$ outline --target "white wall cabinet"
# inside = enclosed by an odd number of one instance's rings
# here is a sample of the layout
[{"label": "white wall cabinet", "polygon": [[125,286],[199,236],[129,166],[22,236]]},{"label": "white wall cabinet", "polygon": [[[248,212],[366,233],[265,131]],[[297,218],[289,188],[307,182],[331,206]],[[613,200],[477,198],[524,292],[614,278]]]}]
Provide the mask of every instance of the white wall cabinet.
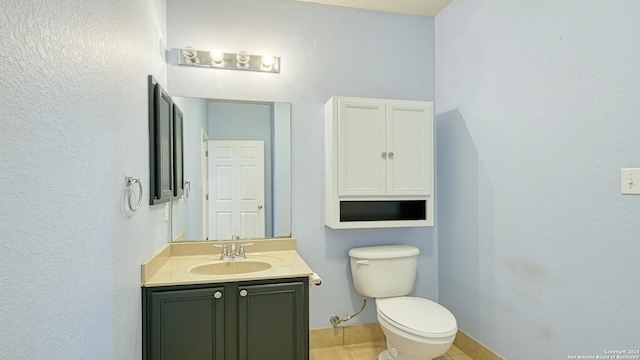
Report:
[{"label": "white wall cabinet", "polygon": [[420,226],[433,226],[433,104],[428,102],[338,97],[333,97],[325,104],[325,208],[326,224],[333,228],[354,228]]}]

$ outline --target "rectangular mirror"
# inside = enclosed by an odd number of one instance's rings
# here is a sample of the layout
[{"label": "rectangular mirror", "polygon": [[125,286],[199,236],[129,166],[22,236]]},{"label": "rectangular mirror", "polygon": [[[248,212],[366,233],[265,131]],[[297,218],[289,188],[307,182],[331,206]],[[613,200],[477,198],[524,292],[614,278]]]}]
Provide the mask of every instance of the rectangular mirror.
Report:
[{"label": "rectangular mirror", "polygon": [[172,241],[229,240],[235,235],[241,239],[291,237],[291,104],[278,102],[246,101],[173,97],[183,114],[182,132],[183,136],[184,196],[172,199]]},{"label": "rectangular mirror", "polygon": [[173,184],[171,164],[172,164],[172,142],[171,138],[172,131],[173,101],[169,95],[153,77],[154,76],[148,75],[149,103],[149,153],[150,157],[149,161],[150,167],[150,204],[153,205],[163,203],[169,201],[173,193]]}]

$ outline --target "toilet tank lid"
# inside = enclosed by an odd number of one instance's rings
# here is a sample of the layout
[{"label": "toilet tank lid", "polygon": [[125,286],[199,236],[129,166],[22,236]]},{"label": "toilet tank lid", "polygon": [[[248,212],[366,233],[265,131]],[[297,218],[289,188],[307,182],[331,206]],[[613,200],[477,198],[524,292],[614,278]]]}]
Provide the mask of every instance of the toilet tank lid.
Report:
[{"label": "toilet tank lid", "polygon": [[377,246],[353,248],[349,250],[348,255],[353,258],[368,259],[397,258],[402,257],[415,256],[420,254],[419,248],[409,245],[385,245],[383,246]]}]

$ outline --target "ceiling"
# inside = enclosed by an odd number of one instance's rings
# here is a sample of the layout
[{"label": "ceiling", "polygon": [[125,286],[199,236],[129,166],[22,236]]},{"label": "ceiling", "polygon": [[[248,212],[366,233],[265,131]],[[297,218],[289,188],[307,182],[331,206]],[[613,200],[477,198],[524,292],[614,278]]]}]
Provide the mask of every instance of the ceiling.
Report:
[{"label": "ceiling", "polygon": [[329,5],[357,8],[381,11],[415,15],[426,16],[435,16],[441,10],[449,4],[453,0],[296,0],[298,1],[311,2]]}]

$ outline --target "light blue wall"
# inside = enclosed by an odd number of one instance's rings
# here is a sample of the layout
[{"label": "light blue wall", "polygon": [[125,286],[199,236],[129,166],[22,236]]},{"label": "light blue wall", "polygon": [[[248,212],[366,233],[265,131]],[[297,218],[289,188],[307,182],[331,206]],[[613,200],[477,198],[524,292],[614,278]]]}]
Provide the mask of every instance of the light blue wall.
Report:
[{"label": "light blue wall", "polygon": [[[324,226],[323,182],[324,178],[323,105],[333,95],[420,100],[435,100],[434,18],[392,14],[286,1],[237,0],[232,2],[219,0],[196,0],[190,1],[168,0],[167,5],[168,48],[179,48],[190,45],[198,49],[245,50],[253,54],[271,53],[282,57],[282,70],[279,75],[170,66],[167,72],[171,95],[228,99],[292,102],[292,108],[293,236],[298,239],[298,250],[307,262],[325,281],[323,287],[311,289],[310,323],[312,328],[330,327],[329,318],[335,314],[344,316],[352,313],[360,307],[362,301],[353,288],[348,265],[347,250],[352,247],[379,244],[415,244],[421,248],[418,282],[415,294],[438,300],[437,249],[435,228],[382,229],[378,230],[332,230]],[[363,314],[354,319],[351,323],[376,322],[374,307],[369,305]]]},{"label": "light blue wall", "polygon": [[440,301],[456,315],[460,328],[504,357],[519,360],[566,359],[570,355],[604,355],[605,350],[638,349],[640,323],[640,217],[640,196],[620,196],[620,167],[640,167],[640,61],[640,29],[637,18],[640,8],[639,1],[490,1],[456,0],[436,17],[438,213]]},{"label": "light blue wall", "polygon": [[[169,240],[169,223],[164,221],[163,206],[149,206],[149,164],[147,75],[152,74],[166,87],[166,64],[164,60],[165,27],[165,4],[163,0],[133,1],[128,0],[73,2],[56,0],[44,1],[2,0],[0,4],[0,106],[2,110],[0,152],[0,187],[3,193],[0,208],[0,315],[0,359],[139,359],[141,355],[140,263]],[[142,206],[135,214],[126,208],[126,176],[141,178],[144,190]]]}]

